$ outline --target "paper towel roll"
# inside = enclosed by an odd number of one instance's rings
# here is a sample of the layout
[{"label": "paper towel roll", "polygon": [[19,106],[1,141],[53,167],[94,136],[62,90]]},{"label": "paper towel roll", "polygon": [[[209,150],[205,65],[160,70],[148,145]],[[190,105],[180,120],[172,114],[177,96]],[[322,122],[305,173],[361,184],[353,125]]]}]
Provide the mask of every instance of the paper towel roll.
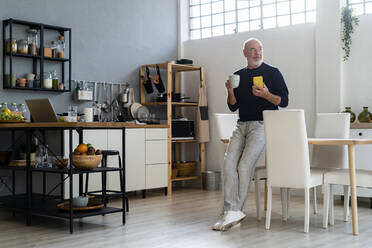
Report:
[{"label": "paper towel roll", "polygon": [[84,108],[84,113],[85,121],[88,122],[93,122],[93,108]]}]

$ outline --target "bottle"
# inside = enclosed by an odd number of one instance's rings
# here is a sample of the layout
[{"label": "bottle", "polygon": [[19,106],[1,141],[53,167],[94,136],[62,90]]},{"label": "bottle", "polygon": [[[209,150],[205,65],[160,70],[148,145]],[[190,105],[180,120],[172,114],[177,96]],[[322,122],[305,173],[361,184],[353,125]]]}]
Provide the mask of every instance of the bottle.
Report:
[{"label": "bottle", "polygon": [[53,86],[51,73],[49,72],[45,72],[44,75],[43,88],[50,89],[52,89]]},{"label": "bottle", "polygon": [[65,43],[64,36],[58,36],[58,40],[57,53],[57,57],[60,58],[64,58],[65,56],[64,57]]},{"label": "bottle", "polygon": [[12,112],[18,112],[17,103],[13,102],[11,105],[10,110]]},{"label": "bottle", "polygon": [[55,69],[52,74],[53,74],[52,77],[52,88],[57,90],[59,86],[59,84],[57,74]]},{"label": "bottle", "polygon": [[57,42],[55,41],[51,41],[52,56],[53,58],[57,58]]},{"label": "bottle", "polygon": [[350,113],[350,123],[353,123],[355,121],[356,117],[355,113],[351,111],[351,107],[345,107],[345,111],[344,109],[343,113]]},{"label": "bottle", "polygon": [[35,143],[35,144],[37,148],[36,147],[35,162],[35,167],[38,168],[42,168],[43,166],[43,156],[44,156],[43,154],[44,152],[42,144],[38,144],[38,140],[36,138]]},{"label": "bottle", "polygon": [[363,122],[369,122],[371,120],[372,114],[368,111],[368,107],[363,107],[363,111],[358,115],[358,121],[362,123]]}]

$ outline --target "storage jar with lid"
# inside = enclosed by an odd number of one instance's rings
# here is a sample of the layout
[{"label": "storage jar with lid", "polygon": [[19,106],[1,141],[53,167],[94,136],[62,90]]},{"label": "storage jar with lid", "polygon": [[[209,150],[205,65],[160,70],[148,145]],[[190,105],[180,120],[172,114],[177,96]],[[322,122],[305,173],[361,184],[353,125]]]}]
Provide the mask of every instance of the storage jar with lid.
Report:
[{"label": "storage jar with lid", "polygon": [[0,104],[2,105],[1,110],[2,111],[7,108],[8,108],[7,102],[4,102]]},{"label": "storage jar with lid", "polygon": [[10,110],[12,112],[18,112],[17,103],[13,102],[11,105]]},{"label": "storage jar with lid", "polygon": [[58,36],[58,40],[57,53],[57,57],[59,58],[63,58],[65,57],[64,53],[65,49],[65,43],[64,36]]},{"label": "storage jar with lid", "polygon": [[23,39],[19,40],[18,39],[17,46],[17,52],[23,54],[28,54],[28,44],[27,40]]},{"label": "storage jar with lid", "polygon": [[22,113],[21,114],[25,117],[27,110],[25,106],[25,104],[19,104],[18,111]]},{"label": "storage jar with lid", "polygon": [[57,42],[55,41],[51,41],[50,45],[51,47],[52,53],[52,57],[55,58],[57,57]]},{"label": "storage jar with lid", "polygon": [[37,55],[38,53],[39,46],[38,43],[38,30],[34,29],[29,29],[27,30],[28,36],[28,42],[29,54],[33,55]]},{"label": "storage jar with lid", "polygon": [[6,52],[9,53],[10,53],[10,51],[13,53],[17,53],[17,41],[16,39],[12,39],[12,40],[11,42],[9,38],[6,42]]},{"label": "storage jar with lid", "polygon": [[46,72],[44,73],[43,88],[50,89],[52,89],[53,85],[52,80],[52,76],[50,72]]}]

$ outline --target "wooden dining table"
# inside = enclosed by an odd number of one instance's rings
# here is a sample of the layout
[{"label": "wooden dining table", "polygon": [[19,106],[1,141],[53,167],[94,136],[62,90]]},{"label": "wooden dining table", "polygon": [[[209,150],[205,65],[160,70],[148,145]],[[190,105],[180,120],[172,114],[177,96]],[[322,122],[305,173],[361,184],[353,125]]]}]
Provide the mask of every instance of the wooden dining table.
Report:
[{"label": "wooden dining table", "polygon": [[308,138],[308,144],[319,145],[348,145],[348,156],[349,172],[350,180],[351,196],[352,218],[353,234],[358,236],[358,222],[357,205],[356,182],[355,159],[355,146],[358,145],[372,144],[372,139],[358,139],[350,138],[346,139],[328,138]]}]

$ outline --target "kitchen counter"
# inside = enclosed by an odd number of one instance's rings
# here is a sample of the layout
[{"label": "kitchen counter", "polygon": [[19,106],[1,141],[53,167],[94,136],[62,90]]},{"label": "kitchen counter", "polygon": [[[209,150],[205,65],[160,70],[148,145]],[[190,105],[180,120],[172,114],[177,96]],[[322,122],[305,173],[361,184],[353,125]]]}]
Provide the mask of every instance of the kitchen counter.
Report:
[{"label": "kitchen counter", "polygon": [[144,124],[145,125],[125,122],[37,122],[29,123],[0,123],[0,129],[9,128],[67,128],[65,129],[72,128],[95,128],[99,129],[122,128],[168,128],[169,126],[165,124],[148,124],[150,125]]}]

